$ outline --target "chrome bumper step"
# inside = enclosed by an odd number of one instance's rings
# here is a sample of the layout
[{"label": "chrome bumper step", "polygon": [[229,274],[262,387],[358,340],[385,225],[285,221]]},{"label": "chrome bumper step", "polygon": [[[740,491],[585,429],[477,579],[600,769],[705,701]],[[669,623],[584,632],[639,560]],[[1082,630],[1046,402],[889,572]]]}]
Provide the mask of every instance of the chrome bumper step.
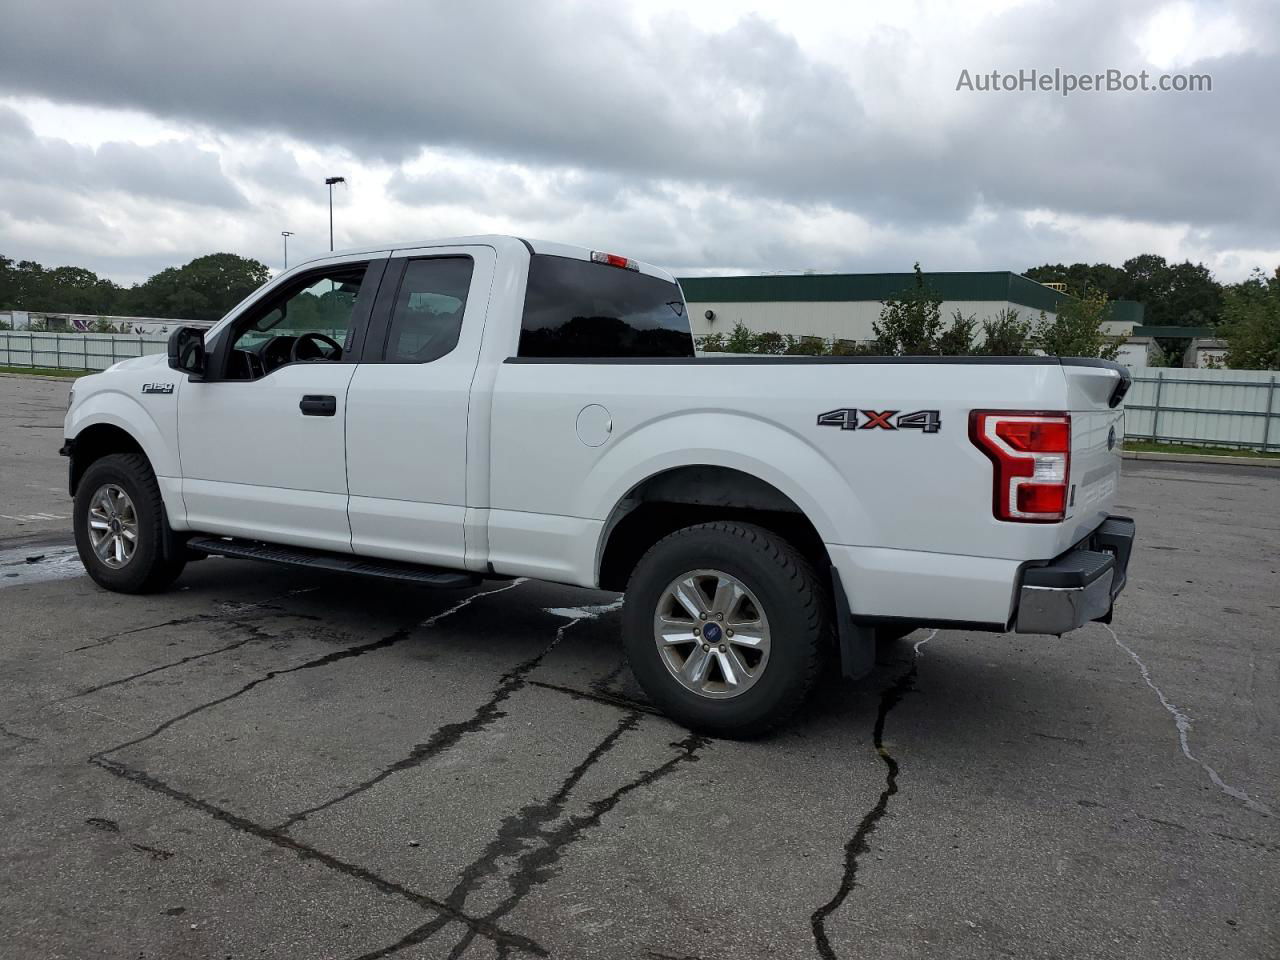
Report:
[{"label": "chrome bumper step", "polygon": [[1127,584],[1127,569],[1137,526],[1131,518],[1109,517],[1080,547],[1070,550],[1043,566],[1029,567],[1023,570],[1015,628],[1016,632],[1060,635],[1094,621],[1109,622],[1114,600]]}]

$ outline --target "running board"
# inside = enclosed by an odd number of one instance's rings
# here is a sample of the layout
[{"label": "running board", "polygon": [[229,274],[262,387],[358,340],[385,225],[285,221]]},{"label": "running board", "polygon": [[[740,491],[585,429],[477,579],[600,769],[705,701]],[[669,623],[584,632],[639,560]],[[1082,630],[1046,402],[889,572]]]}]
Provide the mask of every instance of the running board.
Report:
[{"label": "running board", "polygon": [[436,588],[462,588],[477,585],[481,579],[476,575],[447,569],[387,560],[366,558],[298,547],[277,545],[247,540],[199,536],[187,540],[187,547],[192,551],[238,559],[248,559],[333,572],[349,573],[415,583]]}]

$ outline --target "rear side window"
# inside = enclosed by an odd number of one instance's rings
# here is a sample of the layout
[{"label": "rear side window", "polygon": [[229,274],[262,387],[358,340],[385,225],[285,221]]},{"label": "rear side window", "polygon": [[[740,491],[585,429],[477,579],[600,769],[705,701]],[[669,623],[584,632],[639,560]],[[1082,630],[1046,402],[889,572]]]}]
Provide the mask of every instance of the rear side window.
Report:
[{"label": "rear side window", "polygon": [[536,255],[531,258],[518,354],[523,357],[607,358],[693,357],[694,349],[682,294],[676,284],[619,267],[549,255]]},{"label": "rear side window", "polygon": [[397,295],[386,347],[386,361],[393,363],[423,363],[435,360],[451,352],[458,343],[474,261],[469,257],[439,257],[409,260]]}]

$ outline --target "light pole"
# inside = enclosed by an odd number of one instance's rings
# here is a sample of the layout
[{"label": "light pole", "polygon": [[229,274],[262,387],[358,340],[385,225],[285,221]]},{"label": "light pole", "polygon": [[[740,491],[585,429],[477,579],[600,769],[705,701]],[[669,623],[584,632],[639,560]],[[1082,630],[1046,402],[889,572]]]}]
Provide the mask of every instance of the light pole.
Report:
[{"label": "light pole", "polygon": [[325,183],[329,188],[329,219],[330,249],[332,253],[334,248],[333,235],[333,203],[332,199],[333,193],[333,186],[338,183],[345,183],[345,177],[339,176],[325,178]]},{"label": "light pole", "polygon": [[284,249],[284,268],[287,272],[288,266],[288,238],[295,234],[291,231],[281,231],[281,235],[283,239]]}]

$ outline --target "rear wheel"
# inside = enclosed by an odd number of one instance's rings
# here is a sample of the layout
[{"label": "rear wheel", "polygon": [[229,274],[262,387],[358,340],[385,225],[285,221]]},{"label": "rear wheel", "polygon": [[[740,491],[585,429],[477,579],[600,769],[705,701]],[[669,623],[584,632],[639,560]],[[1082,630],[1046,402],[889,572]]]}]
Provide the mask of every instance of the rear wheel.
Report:
[{"label": "rear wheel", "polygon": [[734,522],[715,522],[684,528],[659,541],[638,563],[628,584],[623,615],[624,641],[634,674],[646,693],[672,718],[692,728],[727,736],[755,736],[786,722],[807,696],[832,645],[828,590],[806,559],[789,543],[762,527]]},{"label": "rear wheel", "polygon": [[74,532],[78,551],[88,573],[99,585],[114,591],[129,593],[151,592],[167,588],[182,571],[185,561],[181,544],[168,525],[158,485],[146,457],[136,454],[112,454],[95,461],[85,472],[79,483],[74,505]]}]

